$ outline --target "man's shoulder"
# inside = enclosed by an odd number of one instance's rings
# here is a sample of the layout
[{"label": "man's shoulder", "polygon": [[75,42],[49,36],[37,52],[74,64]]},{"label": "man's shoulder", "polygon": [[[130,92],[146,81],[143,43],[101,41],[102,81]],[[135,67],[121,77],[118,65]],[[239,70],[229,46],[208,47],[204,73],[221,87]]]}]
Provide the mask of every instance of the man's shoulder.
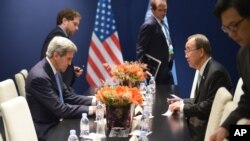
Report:
[{"label": "man's shoulder", "polygon": [[208,70],[210,73],[214,73],[219,72],[228,73],[228,71],[222,64],[217,61],[213,59],[211,59],[209,64],[208,62]]},{"label": "man's shoulder", "polygon": [[156,19],[152,16],[148,17],[145,21],[144,24],[149,25],[154,25],[158,24]]},{"label": "man's shoulder", "polygon": [[41,60],[39,62],[33,66],[29,72],[29,74],[32,78],[37,77],[42,77],[46,74],[51,72],[52,74],[53,72],[51,68],[45,58]]},{"label": "man's shoulder", "polygon": [[58,36],[66,37],[66,35],[63,30],[59,27],[58,26],[56,27],[53,29],[51,29],[53,30],[49,33],[47,38],[51,37]]},{"label": "man's shoulder", "polygon": [[148,29],[149,31],[149,29],[153,30],[158,27],[157,26],[161,27],[160,26],[159,24],[154,17],[150,17],[148,18],[147,18],[143,24],[142,23],[141,29],[145,30]]}]

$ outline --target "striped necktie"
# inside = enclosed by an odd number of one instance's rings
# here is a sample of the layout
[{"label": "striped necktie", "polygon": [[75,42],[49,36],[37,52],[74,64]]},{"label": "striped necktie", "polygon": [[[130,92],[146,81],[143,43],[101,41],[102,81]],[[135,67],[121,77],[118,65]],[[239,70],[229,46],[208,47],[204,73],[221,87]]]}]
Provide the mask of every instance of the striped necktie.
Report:
[{"label": "striped necktie", "polygon": [[166,25],[162,20],[161,23],[163,25],[161,25],[163,33],[164,33],[166,40],[166,41],[168,45],[168,49],[169,57],[168,61],[174,60],[173,59],[174,55],[174,51],[170,35],[168,25]]},{"label": "striped necktie", "polygon": [[55,75],[56,81],[58,88],[59,93],[59,97],[62,103],[64,103],[62,91],[62,82],[61,75],[58,71]]}]

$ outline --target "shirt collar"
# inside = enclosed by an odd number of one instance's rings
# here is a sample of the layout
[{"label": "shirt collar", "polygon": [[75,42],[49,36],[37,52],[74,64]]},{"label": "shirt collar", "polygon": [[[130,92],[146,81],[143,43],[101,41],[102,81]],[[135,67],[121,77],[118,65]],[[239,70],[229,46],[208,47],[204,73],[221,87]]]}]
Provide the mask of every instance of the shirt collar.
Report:
[{"label": "shirt collar", "polygon": [[51,67],[54,74],[54,76],[57,72],[55,68],[52,63],[48,57],[46,57],[46,59]]},{"label": "shirt collar", "polygon": [[206,66],[208,62],[208,61],[212,59],[210,56],[203,64],[200,70],[199,71],[200,76],[203,76],[203,73]]},{"label": "shirt collar", "polygon": [[68,34],[67,33],[61,25],[57,26],[62,29],[66,36],[67,38],[68,36]]},{"label": "shirt collar", "polygon": [[157,18],[152,14],[153,16],[156,20],[161,26],[164,25],[160,22],[162,21]]}]

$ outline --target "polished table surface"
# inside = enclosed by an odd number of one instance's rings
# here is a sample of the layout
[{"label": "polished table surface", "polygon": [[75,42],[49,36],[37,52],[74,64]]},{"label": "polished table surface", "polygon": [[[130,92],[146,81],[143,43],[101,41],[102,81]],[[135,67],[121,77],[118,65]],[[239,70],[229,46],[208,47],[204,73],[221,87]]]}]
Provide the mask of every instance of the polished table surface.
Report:
[{"label": "polished table surface", "polygon": [[[153,106],[153,111],[152,113],[154,117],[152,121],[152,132],[148,137],[149,141],[188,141],[189,139],[189,133],[187,128],[185,119],[182,119],[183,123],[184,123],[182,127],[178,128],[180,122],[174,122],[169,118],[161,115],[166,112],[168,108],[168,106],[166,102],[166,98],[170,97],[170,94],[174,94],[178,95],[178,90],[177,86],[173,86],[157,85],[157,86],[154,103]],[[47,141],[67,141],[67,138],[69,134],[69,130],[72,129],[76,129],[77,133],[78,136],[79,134],[80,119],[64,119],[63,121],[54,128],[52,133]],[[108,137],[103,140],[110,141],[128,141],[129,137]],[[90,132],[95,132],[95,129],[94,116],[90,117],[89,116],[90,122]]]}]

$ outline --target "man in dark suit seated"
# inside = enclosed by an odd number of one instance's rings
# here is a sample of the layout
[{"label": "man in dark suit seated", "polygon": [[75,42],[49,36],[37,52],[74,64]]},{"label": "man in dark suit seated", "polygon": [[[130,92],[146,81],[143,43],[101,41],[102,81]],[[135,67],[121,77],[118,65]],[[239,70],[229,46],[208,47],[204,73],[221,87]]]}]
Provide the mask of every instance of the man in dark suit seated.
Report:
[{"label": "man in dark suit seated", "polygon": [[[53,37],[58,36],[66,37],[68,38],[74,34],[79,28],[78,26],[79,26],[81,18],[81,16],[79,12],[75,10],[66,8],[60,11],[57,16],[57,25],[47,36],[44,42],[43,47],[41,53],[41,60],[46,56],[46,52],[49,44]],[[75,78],[81,76],[83,71],[80,67],[76,66],[75,67],[73,63],[69,65],[69,66],[66,70],[66,71],[62,73],[62,76],[63,80],[68,87],[69,87],[71,91],[73,89],[71,88],[75,80]]]},{"label": "man in dark suit seated", "polygon": [[64,118],[80,118],[83,112],[91,115],[95,113],[95,106],[90,106],[96,104],[95,99],[85,96],[76,94],[72,91],[70,91],[62,80],[60,74],[65,71],[72,61],[74,55],[77,50],[77,48],[73,42],[66,38],[62,37],[56,36],[51,41],[48,46],[48,49],[46,53],[46,57],[37,63],[29,72],[26,82],[26,96],[27,100],[32,116],[37,134],[40,141],[45,141],[49,134],[50,129],[56,125]]},{"label": "man in dark suit seated", "polygon": [[[218,0],[218,1],[215,7],[215,12],[216,16],[220,18],[222,22],[222,30],[231,38],[241,46],[241,47],[237,55],[237,64],[239,75],[243,79],[243,84],[242,89],[244,93],[241,97],[237,107],[226,119],[222,124],[220,128],[210,137],[210,141],[222,141],[229,136],[229,131],[230,125],[234,125],[242,118],[246,118],[250,119],[250,29],[249,31],[250,23],[250,0]],[[247,124],[250,124],[250,120],[249,120]]]},{"label": "man in dark suit seated", "polygon": [[[159,68],[158,72],[156,76],[156,83],[159,84],[173,84],[173,77],[171,71],[173,63],[173,48],[169,32],[167,27],[163,24],[163,20],[166,15],[167,7],[167,5],[166,0],[150,0],[152,14],[143,24],[140,29],[137,45],[137,59],[142,62],[147,64],[147,60],[146,55],[147,54],[161,61],[161,64]],[[151,71],[150,73],[155,73]]]},{"label": "man in dark suit seated", "polygon": [[210,113],[214,98],[217,91],[220,87],[224,87],[231,92],[232,86],[231,79],[227,70],[220,64],[214,60],[211,56],[211,47],[209,41],[206,36],[200,34],[196,34],[189,37],[186,43],[185,48],[185,56],[190,67],[195,69],[199,71],[200,79],[198,79],[197,85],[195,93],[195,97],[192,99],[185,99],[184,101],[180,101],[168,100],[169,106],[169,110],[173,112],[180,112],[184,114],[184,117],[187,117],[188,124],[190,135],[192,141],[203,141],[205,136],[206,129]]}]

